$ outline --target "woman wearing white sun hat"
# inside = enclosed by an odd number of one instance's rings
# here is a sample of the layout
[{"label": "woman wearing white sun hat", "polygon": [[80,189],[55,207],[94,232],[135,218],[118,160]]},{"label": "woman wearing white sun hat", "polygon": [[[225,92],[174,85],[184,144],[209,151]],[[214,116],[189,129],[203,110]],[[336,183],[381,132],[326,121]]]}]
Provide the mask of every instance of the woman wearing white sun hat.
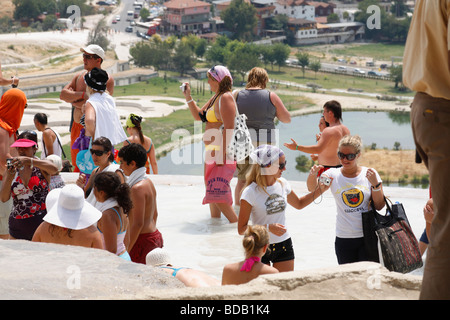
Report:
[{"label": "woman wearing white sun hat", "polygon": [[32,241],[39,242],[53,243],[103,249],[102,239],[100,233],[94,224],[102,217],[102,213],[86,201],[85,202],[83,190],[74,184],[70,184],[62,188],[55,189],[49,192],[46,201],[46,205],[48,209],[47,215],[44,218],[42,223],[37,229],[33,237]]}]

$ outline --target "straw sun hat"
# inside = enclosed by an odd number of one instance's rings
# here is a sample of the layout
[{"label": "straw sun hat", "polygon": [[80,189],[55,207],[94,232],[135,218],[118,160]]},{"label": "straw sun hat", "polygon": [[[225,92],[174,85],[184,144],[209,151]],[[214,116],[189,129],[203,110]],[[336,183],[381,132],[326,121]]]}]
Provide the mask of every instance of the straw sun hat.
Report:
[{"label": "straw sun hat", "polygon": [[85,201],[83,189],[73,184],[69,184],[61,188],[54,189],[49,192],[46,200],[47,212],[43,220],[51,224],[74,230],[78,230],[86,228],[97,222],[101,218],[102,213],[86,201]]},{"label": "straw sun hat", "polygon": [[170,263],[170,257],[168,253],[165,249],[161,248],[155,248],[147,254],[146,259],[146,264],[149,265],[156,267],[169,265]]}]

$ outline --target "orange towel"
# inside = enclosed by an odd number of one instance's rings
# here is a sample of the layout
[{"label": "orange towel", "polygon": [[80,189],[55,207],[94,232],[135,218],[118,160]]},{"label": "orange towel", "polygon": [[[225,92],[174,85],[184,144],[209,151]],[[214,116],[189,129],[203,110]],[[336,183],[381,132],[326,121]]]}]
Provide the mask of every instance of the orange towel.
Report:
[{"label": "orange towel", "polygon": [[2,97],[0,101],[0,126],[9,132],[9,137],[13,134],[19,129],[27,102],[26,96],[24,92],[16,88],[12,88],[5,92]]}]

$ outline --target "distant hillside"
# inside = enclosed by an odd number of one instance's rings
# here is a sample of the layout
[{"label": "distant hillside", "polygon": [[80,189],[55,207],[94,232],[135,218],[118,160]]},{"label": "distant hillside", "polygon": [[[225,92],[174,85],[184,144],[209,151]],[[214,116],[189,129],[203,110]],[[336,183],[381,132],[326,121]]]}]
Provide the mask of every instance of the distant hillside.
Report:
[{"label": "distant hillside", "polygon": [[12,18],[13,16],[14,10],[14,6],[12,0],[0,0],[0,17],[2,17],[6,15]]}]

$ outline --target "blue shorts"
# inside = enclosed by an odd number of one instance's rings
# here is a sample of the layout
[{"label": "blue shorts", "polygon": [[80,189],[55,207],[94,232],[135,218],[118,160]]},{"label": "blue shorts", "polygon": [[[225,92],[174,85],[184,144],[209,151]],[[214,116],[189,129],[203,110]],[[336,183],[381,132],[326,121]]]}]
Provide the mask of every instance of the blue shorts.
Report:
[{"label": "blue shorts", "polygon": [[429,243],[428,238],[426,232],[426,230],[424,230],[420,238],[420,242],[422,242],[428,245]]},{"label": "blue shorts", "polygon": [[295,258],[292,241],[291,238],[287,239],[287,240],[277,243],[270,244],[267,251],[261,260],[262,263],[270,265],[270,263],[274,263],[292,260],[296,259]]}]

